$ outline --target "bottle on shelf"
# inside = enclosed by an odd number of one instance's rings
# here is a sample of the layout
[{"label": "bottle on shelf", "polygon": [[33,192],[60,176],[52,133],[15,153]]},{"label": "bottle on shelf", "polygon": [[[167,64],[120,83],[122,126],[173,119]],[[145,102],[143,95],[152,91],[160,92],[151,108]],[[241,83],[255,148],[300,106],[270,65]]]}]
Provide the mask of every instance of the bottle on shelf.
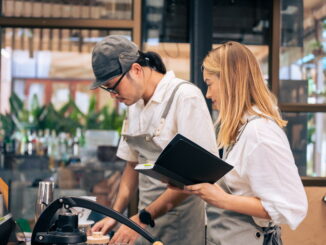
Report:
[{"label": "bottle on shelf", "polygon": [[42,143],[42,149],[43,155],[48,156],[49,145],[51,136],[50,134],[50,130],[49,129],[45,129],[44,132]]},{"label": "bottle on shelf", "polygon": [[59,158],[61,163],[65,164],[67,163],[69,158],[68,153],[68,147],[67,134],[64,132],[60,132],[59,135],[59,152],[60,158]]},{"label": "bottle on shelf", "polygon": [[73,143],[73,155],[76,156],[80,156],[80,148],[84,146],[84,140],[81,128],[77,128],[76,131],[75,138],[74,136]]},{"label": "bottle on shelf", "polygon": [[79,128],[77,128],[76,133],[74,138],[73,136],[72,143],[72,154],[69,160],[69,163],[72,164],[80,163],[81,162],[80,155],[80,149],[84,144],[84,142],[81,129]]},{"label": "bottle on shelf", "polygon": [[36,138],[35,147],[36,145],[36,155],[41,156],[45,155],[44,154],[43,148],[44,140],[44,133],[42,129],[41,129],[37,131]]},{"label": "bottle on shelf", "polygon": [[28,136],[26,130],[22,129],[20,132],[19,137],[19,145],[17,154],[20,155],[27,155],[28,141]]},{"label": "bottle on shelf", "polygon": [[0,130],[0,169],[3,169],[4,167],[4,142],[3,140],[4,130]]},{"label": "bottle on shelf", "polygon": [[47,154],[49,158],[49,168],[51,169],[55,169],[60,161],[59,147],[57,135],[55,130],[52,130],[50,135],[48,139],[48,145]]},{"label": "bottle on shelf", "polygon": [[36,135],[34,131],[30,130],[28,130],[27,137],[27,155],[32,156],[30,155],[35,155],[36,153]]}]

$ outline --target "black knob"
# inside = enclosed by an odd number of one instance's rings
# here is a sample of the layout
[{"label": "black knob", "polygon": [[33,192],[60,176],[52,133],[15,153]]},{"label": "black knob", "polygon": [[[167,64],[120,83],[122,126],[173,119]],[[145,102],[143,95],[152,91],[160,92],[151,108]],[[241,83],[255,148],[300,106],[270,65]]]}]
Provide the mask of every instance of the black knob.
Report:
[{"label": "black knob", "polygon": [[66,214],[60,214],[57,221],[56,226],[57,226],[56,230],[60,232],[74,232],[78,230],[78,215],[69,213],[64,213]]}]

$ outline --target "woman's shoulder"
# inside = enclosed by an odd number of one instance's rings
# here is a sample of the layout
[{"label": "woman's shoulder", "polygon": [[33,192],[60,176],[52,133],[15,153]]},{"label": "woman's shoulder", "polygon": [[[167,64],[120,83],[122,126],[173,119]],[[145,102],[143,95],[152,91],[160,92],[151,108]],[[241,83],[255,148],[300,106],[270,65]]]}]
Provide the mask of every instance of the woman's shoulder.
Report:
[{"label": "woman's shoulder", "polygon": [[250,118],[243,133],[246,135],[246,138],[252,139],[256,141],[258,143],[262,143],[268,141],[269,143],[271,139],[278,141],[277,139],[284,140],[285,134],[282,128],[273,120],[272,119],[259,116],[255,116],[251,121]]}]

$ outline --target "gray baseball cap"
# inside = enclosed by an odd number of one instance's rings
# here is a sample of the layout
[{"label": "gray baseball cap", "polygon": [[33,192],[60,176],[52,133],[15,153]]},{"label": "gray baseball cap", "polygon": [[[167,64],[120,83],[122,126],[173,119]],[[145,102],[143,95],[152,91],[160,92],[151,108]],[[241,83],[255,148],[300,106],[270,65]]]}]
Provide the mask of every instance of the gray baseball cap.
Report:
[{"label": "gray baseball cap", "polygon": [[139,56],[139,50],[136,44],[122,36],[116,35],[111,35],[104,38],[104,39],[97,43],[92,53],[92,66],[93,70],[96,80],[90,87],[90,89],[95,89],[107,81],[126,72],[130,69],[131,65],[136,62]]}]

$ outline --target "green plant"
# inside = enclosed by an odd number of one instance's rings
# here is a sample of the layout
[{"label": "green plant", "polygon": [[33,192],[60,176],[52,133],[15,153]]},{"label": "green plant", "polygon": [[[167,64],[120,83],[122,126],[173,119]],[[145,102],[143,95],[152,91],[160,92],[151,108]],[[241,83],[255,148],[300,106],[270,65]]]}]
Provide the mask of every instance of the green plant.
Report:
[{"label": "green plant", "polygon": [[90,102],[88,110],[88,112],[85,116],[85,128],[88,129],[93,129],[112,130],[116,130],[120,132],[121,132],[122,124],[124,116],[124,115],[119,114],[116,110],[112,109],[110,111],[110,109],[107,105],[105,106],[99,111],[96,110],[96,98],[92,95]]},{"label": "green plant", "polygon": [[15,129],[15,125],[10,114],[3,114],[5,115],[0,114],[0,128],[2,128],[2,130],[0,132],[0,136],[1,138],[5,138],[9,137],[14,133]]},{"label": "green plant", "polygon": [[83,127],[84,115],[80,110],[72,98],[73,97],[69,97],[69,99],[67,103],[63,106],[62,106],[58,112],[60,118],[62,118],[59,123],[60,127],[58,131],[68,132],[72,134],[73,134],[77,133],[75,132],[77,128],[81,128]]},{"label": "green plant", "polygon": [[315,41],[311,43],[311,47],[313,50],[318,49],[323,49],[323,44],[319,41]]},{"label": "green plant", "polygon": [[326,51],[325,52],[325,48],[322,42],[318,41],[313,41],[315,42],[312,42],[310,46],[312,50],[311,52],[315,55],[313,56],[319,57],[324,56]]},{"label": "green plant", "polygon": [[108,106],[104,106],[101,111],[101,116],[102,114],[103,118],[101,122],[100,129],[116,130],[120,133],[121,133],[122,125],[124,117],[124,113],[123,115],[119,114],[116,110],[109,110]]},{"label": "green plant", "polygon": [[95,96],[92,96],[90,100],[90,101],[87,114],[85,115],[84,116],[85,124],[85,128],[88,129],[99,129],[100,127],[100,120],[99,122],[101,112],[97,111],[96,108],[96,100]]},{"label": "green plant", "polygon": [[[30,116],[30,114],[28,110],[24,108],[24,104],[23,103],[18,96],[14,93],[13,93],[9,99],[10,107],[11,117],[16,127],[20,130],[28,128],[32,128],[33,126],[32,124],[35,118],[32,116]],[[34,102],[34,95],[33,97],[33,104]]]},{"label": "green plant", "polygon": [[0,128],[2,128],[6,135],[10,137],[15,131],[20,131],[46,129],[54,130],[57,132],[67,132],[73,135],[75,134],[77,128],[88,129],[95,129],[116,130],[121,131],[122,123],[124,116],[119,114],[116,110],[110,110],[109,106],[105,106],[100,110],[96,110],[96,100],[95,96],[91,96],[88,112],[85,114],[79,109],[74,100],[70,97],[68,102],[62,106],[59,110],[55,109],[52,103],[44,106],[40,106],[36,95],[33,96],[31,105],[29,110],[25,107],[23,103],[15,93],[13,93],[10,98],[10,109],[11,113],[3,114],[5,115],[0,114]]},{"label": "green plant", "polygon": [[316,129],[314,125],[314,114],[312,113],[308,113],[307,116],[307,122],[308,120],[307,129],[307,143],[309,144],[314,143],[313,137],[315,133]]},{"label": "green plant", "polygon": [[70,114],[65,110],[55,110],[55,109],[52,103],[51,103],[47,106],[46,106],[44,118],[39,118],[42,120],[40,120],[38,129],[47,129],[54,130],[58,133],[59,132],[68,132],[75,135],[75,131],[78,127],[82,127],[81,123],[75,118],[77,118],[74,114],[74,112]]}]

